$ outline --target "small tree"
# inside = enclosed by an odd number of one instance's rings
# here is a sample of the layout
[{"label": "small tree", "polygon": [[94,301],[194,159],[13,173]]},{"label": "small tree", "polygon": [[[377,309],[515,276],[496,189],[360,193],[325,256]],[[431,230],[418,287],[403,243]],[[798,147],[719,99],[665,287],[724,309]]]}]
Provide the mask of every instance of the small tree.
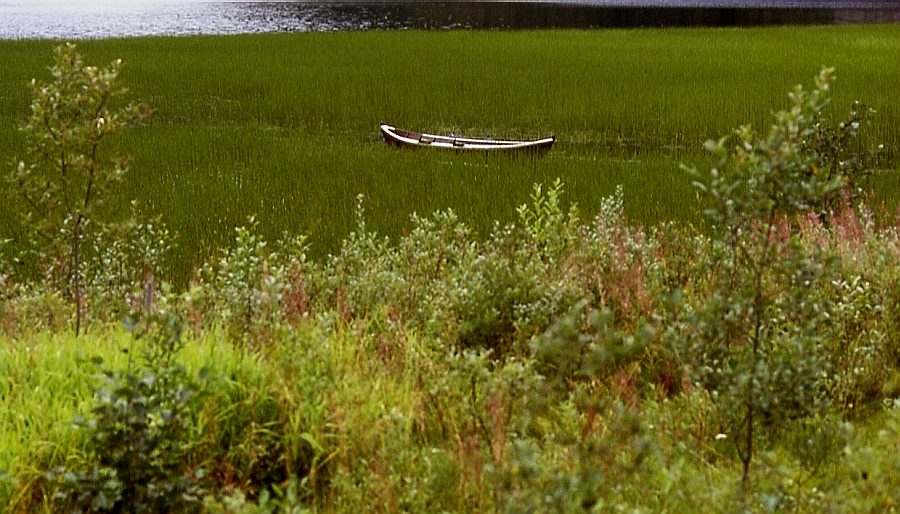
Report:
[{"label": "small tree", "polygon": [[122,64],[120,59],[103,68],[85,65],[74,44],[66,44],[55,48],[50,81],[44,84],[32,79],[32,101],[29,114],[22,129],[28,140],[29,153],[27,159],[19,162],[8,181],[23,201],[23,208],[18,209],[23,226],[33,232],[38,258],[49,271],[50,278],[74,304],[76,309],[76,335],[80,332],[84,313],[84,295],[85,243],[89,231],[101,228],[105,223],[99,209],[112,187],[127,170],[127,160],[123,158],[106,158],[101,152],[101,143],[105,138],[149,116],[149,109],[143,104],[114,105],[116,99],[127,91],[117,83]]},{"label": "small tree", "polygon": [[872,152],[851,143],[869,112],[862,113],[856,105],[848,121],[831,130],[821,116],[829,102],[833,70],[825,69],[818,75],[813,91],[804,91],[799,85],[791,94],[791,108],[775,114],[775,122],[766,134],[759,134],[747,125],[737,130],[734,137],[706,143],[709,150],[720,156],[720,164],[706,175],[690,169],[696,178],[695,186],[704,194],[710,206],[707,211],[719,255],[714,278],[714,291],[698,310],[696,335],[691,346],[697,364],[693,374],[717,394],[729,423],[728,431],[743,465],[743,483],[747,486],[756,443],[762,434],[782,423],[814,413],[826,400],[821,381],[827,370],[817,323],[822,322],[829,308],[827,299],[813,296],[815,282],[824,278],[828,263],[816,249],[804,247],[793,233],[792,220],[799,215],[820,215],[835,205],[836,195],[847,188],[857,188],[859,179],[866,174]]}]

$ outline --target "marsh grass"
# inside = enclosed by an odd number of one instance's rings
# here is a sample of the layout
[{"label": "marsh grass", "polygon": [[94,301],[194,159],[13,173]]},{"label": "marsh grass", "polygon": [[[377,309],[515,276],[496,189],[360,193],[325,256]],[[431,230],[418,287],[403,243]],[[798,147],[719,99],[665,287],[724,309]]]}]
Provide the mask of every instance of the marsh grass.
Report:
[{"label": "marsh grass", "polygon": [[[135,96],[157,110],[150,124],[118,140],[118,146],[134,155],[132,172],[121,185],[119,210],[136,197],[148,213],[159,214],[180,237],[172,271],[180,279],[231,236],[233,227],[255,214],[263,233],[273,238],[285,231],[310,233],[313,254],[332,252],[352,228],[356,195],[364,194],[372,228],[396,238],[407,228],[410,214],[452,208],[477,230],[485,234],[494,220],[504,221],[534,183],[548,183],[559,176],[567,186],[567,197],[591,215],[601,198],[623,184],[628,218],[647,223],[670,219],[699,222],[698,204],[678,164],[706,165],[701,143],[747,121],[764,127],[789,86],[802,82],[826,63],[839,71],[832,113],[841,117],[858,98],[879,110],[870,137],[887,145],[885,167],[896,170],[900,135],[900,62],[896,58],[900,26],[877,26],[735,29],[500,32],[377,32],[120,39],[79,43],[87,62],[102,64],[120,56],[126,62],[122,78]],[[381,121],[412,129],[500,137],[559,136],[557,147],[543,159],[399,152],[381,145],[376,128]],[[44,75],[53,41],[8,41],[0,44],[5,69],[0,81],[0,159],[5,163],[24,150],[14,127],[28,107],[27,81]],[[894,173],[876,178],[876,197],[894,210],[898,199]],[[0,212],[0,233],[14,232],[4,212]]]}]

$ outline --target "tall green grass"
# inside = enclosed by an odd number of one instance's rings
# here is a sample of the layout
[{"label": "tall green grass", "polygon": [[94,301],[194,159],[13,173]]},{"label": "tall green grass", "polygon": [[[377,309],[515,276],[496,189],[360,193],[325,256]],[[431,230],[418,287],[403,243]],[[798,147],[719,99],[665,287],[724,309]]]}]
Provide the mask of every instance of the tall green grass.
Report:
[{"label": "tall green grass", "polygon": [[[532,183],[562,178],[568,197],[590,215],[599,199],[623,184],[629,216],[636,221],[697,220],[697,203],[679,163],[703,164],[702,141],[725,134],[741,123],[768,126],[770,113],[785,104],[785,88],[809,81],[823,64],[838,67],[834,114],[841,117],[858,98],[880,111],[870,136],[888,146],[887,168],[897,169],[900,140],[900,25],[876,26],[731,29],[501,32],[371,32],[168,38],[137,38],[81,42],[86,61],[99,64],[121,56],[126,63],[123,79],[134,95],[156,108],[154,121],[115,142],[134,156],[132,171],[117,193],[121,210],[135,197],[148,213],[159,214],[181,237],[176,274],[181,276],[232,236],[233,227],[255,214],[267,236],[295,230],[310,234],[314,254],[333,251],[352,227],[356,194],[365,194],[370,226],[392,236],[403,232],[410,214],[450,208],[484,232],[493,220],[502,220],[526,199]],[[412,129],[502,137],[558,136],[558,145],[544,159],[399,152],[381,145],[376,128],[381,121]],[[14,127],[27,111],[30,78],[46,79],[52,41],[8,41],[0,43],[0,162],[6,163],[25,149]],[[877,195],[893,209],[898,200],[896,177],[887,174],[876,179]],[[0,235],[14,232],[6,212],[0,211]]]}]

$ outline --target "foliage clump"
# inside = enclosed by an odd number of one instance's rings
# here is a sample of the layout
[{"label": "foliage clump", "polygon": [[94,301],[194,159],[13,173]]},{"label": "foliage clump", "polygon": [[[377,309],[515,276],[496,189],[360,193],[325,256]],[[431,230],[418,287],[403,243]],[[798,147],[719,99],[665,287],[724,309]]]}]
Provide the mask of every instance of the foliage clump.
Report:
[{"label": "foliage clump", "polygon": [[[172,316],[156,314],[134,322],[132,330],[137,338],[147,338],[142,366],[130,360],[125,370],[102,369],[101,384],[94,390],[94,404],[89,417],[78,417],[74,424],[87,440],[88,453],[81,465],[61,466],[45,474],[54,504],[70,512],[199,512],[204,493],[202,468],[192,469],[190,458],[192,423],[200,386],[175,359],[183,345],[180,322]],[[101,365],[103,359],[97,358],[94,363]]]},{"label": "foliage clump", "polygon": [[18,193],[20,203],[16,210],[24,233],[20,245],[35,241],[34,247],[26,249],[36,258],[36,267],[46,273],[46,279],[75,306],[75,332],[80,332],[85,309],[85,275],[91,258],[87,247],[92,234],[100,234],[112,224],[105,203],[112,187],[128,171],[127,158],[107,158],[103,143],[108,137],[148,117],[150,109],[144,104],[117,105],[118,100],[127,90],[117,82],[123,64],[120,59],[103,68],[86,65],[72,43],[55,48],[50,82],[31,81],[32,101],[28,118],[22,128],[28,142],[29,154],[26,160],[19,161],[12,173],[4,176],[8,189]]},{"label": "foliage clump", "polygon": [[705,176],[693,170],[696,186],[710,200],[707,213],[713,225],[713,249],[718,255],[709,298],[695,312],[697,329],[688,342],[694,376],[707,388],[720,394],[724,412],[731,414],[728,432],[734,439],[743,467],[744,480],[748,480],[760,429],[769,430],[821,412],[828,401],[826,383],[833,370],[827,331],[822,329],[835,309],[832,296],[822,294],[833,275],[834,258],[798,236],[798,228],[806,219],[825,217],[838,208],[850,209],[852,204],[837,204],[843,192],[854,192],[870,160],[848,149],[848,139],[856,137],[864,116],[854,107],[849,120],[834,130],[825,126],[823,111],[829,103],[833,69],[824,69],[817,77],[814,90],[807,92],[798,86],[790,95],[791,107],[775,114],[775,121],[766,134],[759,134],[747,125],[737,130],[732,141],[726,138],[706,143],[709,150],[720,156],[720,164]]}]

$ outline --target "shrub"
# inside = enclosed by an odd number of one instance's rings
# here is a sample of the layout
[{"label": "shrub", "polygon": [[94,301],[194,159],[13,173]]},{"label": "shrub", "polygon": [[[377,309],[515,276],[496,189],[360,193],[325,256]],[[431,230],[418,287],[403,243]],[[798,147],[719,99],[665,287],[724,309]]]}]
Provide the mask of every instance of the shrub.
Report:
[{"label": "shrub", "polygon": [[[590,382],[600,378],[608,379],[628,365],[643,356],[646,348],[654,336],[653,329],[648,325],[633,333],[618,328],[613,314],[609,311],[600,311],[589,308],[587,302],[583,301],[573,307],[569,313],[558,320],[541,336],[535,339],[531,345],[534,357],[545,377],[558,384],[568,387],[577,382]],[[630,400],[637,401],[633,395]]]},{"label": "shrub", "polygon": [[612,510],[624,506],[622,491],[635,487],[634,482],[639,480],[644,462],[654,450],[638,413],[616,400],[598,400],[594,392],[580,388],[553,410],[555,432],[549,435],[554,445],[541,444],[540,440],[519,437],[513,441],[507,464],[502,470],[498,489],[501,494],[500,509],[509,513],[542,512],[583,512]]},{"label": "shrub", "polygon": [[38,244],[35,249],[41,265],[49,269],[52,283],[75,305],[75,332],[79,333],[84,313],[85,263],[89,260],[85,246],[91,231],[100,229],[109,221],[100,208],[112,186],[127,170],[126,159],[104,159],[100,146],[105,138],[147,117],[150,109],[142,105],[114,106],[114,100],[126,91],[117,83],[122,61],[116,60],[104,69],[85,65],[73,44],[65,44],[54,49],[54,63],[51,69],[52,80],[47,83],[32,82],[31,112],[22,129],[28,140],[30,154],[28,161],[20,161],[14,171],[6,177],[6,184],[21,195],[20,221]]},{"label": "shrub", "polygon": [[[828,203],[850,182],[841,164],[846,148],[827,145],[833,134],[823,126],[822,113],[829,100],[832,70],[826,69],[817,76],[815,89],[808,93],[798,86],[791,95],[791,109],[775,113],[775,122],[764,136],[745,126],[736,131],[732,151],[726,151],[727,138],[707,143],[707,148],[721,157],[719,165],[704,176],[693,170],[696,186],[711,202],[707,213],[713,225],[717,263],[711,295],[698,309],[696,337],[692,337],[694,376],[705,386],[717,392],[732,416],[729,430],[743,465],[744,483],[747,487],[756,444],[760,442],[760,429],[768,433],[785,421],[818,412],[826,401],[824,379],[830,372],[826,356],[822,354],[823,338],[816,328],[832,308],[828,298],[818,294],[831,262],[816,249],[805,248],[792,233],[797,217],[809,213],[822,216]],[[849,123],[859,126],[855,110]],[[854,179],[862,170],[853,167]]]},{"label": "shrub", "polygon": [[[338,313],[342,320],[361,319],[384,308],[410,315],[413,306],[406,296],[416,293],[418,288],[413,288],[406,277],[405,262],[400,261],[400,253],[389,244],[389,240],[368,229],[365,217],[364,198],[359,194],[355,211],[356,227],[342,243],[340,251],[329,258],[313,277],[312,289],[316,292],[316,307]],[[431,246],[417,251],[431,251]]]},{"label": "shrub", "polygon": [[196,280],[184,297],[187,309],[201,326],[206,318],[210,327],[220,322],[232,339],[256,346],[271,339],[280,327],[306,313],[306,299],[302,272],[305,261],[305,238],[301,236],[286,238],[273,247],[256,233],[256,222],[251,216],[248,226],[235,227],[235,238],[231,247],[222,250],[220,256],[200,269]]},{"label": "shrub", "polygon": [[157,298],[169,286],[159,281],[164,275],[163,264],[174,246],[174,236],[159,219],[141,220],[134,210],[131,217],[117,225],[95,235],[92,245],[92,251],[95,257],[86,268],[86,289],[89,308],[87,312],[91,317],[106,321],[120,321],[129,313],[140,309],[149,310],[157,300],[164,300]]},{"label": "shrub", "polygon": [[[46,473],[46,490],[53,492],[52,501],[71,512],[199,512],[204,491],[202,484],[204,473],[201,468],[192,469],[188,455],[191,444],[189,437],[195,399],[200,387],[174,359],[182,344],[180,323],[172,316],[158,315],[145,318],[133,327],[135,337],[149,337],[143,367],[129,367],[122,371],[103,369],[101,385],[96,388],[90,418],[77,418],[74,423],[87,440],[88,457],[82,466],[60,467]],[[102,359],[95,359],[96,365],[102,365]]]}]

